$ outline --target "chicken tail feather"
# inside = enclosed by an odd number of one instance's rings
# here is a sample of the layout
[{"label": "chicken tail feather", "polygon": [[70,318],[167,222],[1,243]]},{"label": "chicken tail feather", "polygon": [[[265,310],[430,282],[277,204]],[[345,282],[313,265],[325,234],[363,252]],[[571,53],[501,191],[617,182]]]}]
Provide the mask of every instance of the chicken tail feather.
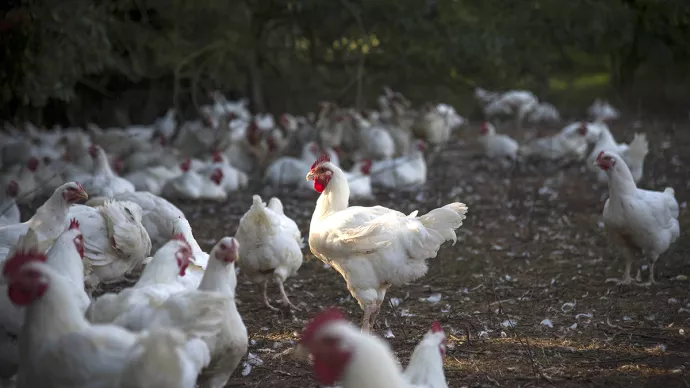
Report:
[{"label": "chicken tail feather", "polygon": [[440,235],[446,241],[453,241],[453,245],[457,240],[455,230],[461,226],[463,221],[469,208],[464,203],[455,202],[433,210],[426,214],[419,217],[420,222],[431,232],[434,232]]}]

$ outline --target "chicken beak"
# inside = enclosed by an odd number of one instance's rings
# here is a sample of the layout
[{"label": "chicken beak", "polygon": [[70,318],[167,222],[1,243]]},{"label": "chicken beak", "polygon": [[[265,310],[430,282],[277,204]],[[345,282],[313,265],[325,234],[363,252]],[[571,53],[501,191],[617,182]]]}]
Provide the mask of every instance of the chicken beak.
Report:
[{"label": "chicken beak", "polygon": [[309,181],[314,179],[314,174],[311,170],[306,176],[306,181]]},{"label": "chicken beak", "polygon": [[294,353],[295,357],[299,359],[306,359],[308,358],[310,353],[309,349],[305,346],[301,344],[298,344],[295,348]]},{"label": "chicken beak", "polygon": [[82,190],[78,192],[77,196],[79,199],[88,200],[88,194],[83,190]]}]

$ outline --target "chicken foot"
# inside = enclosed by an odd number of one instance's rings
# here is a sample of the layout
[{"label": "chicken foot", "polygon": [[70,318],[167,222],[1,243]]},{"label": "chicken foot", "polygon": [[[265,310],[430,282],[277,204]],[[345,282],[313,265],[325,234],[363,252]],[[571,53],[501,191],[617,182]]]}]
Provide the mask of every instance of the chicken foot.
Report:
[{"label": "chicken foot", "polygon": [[622,279],[614,278],[608,278],[604,281],[607,283],[613,283],[617,285],[632,285],[631,268],[633,259],[633,255],[626,247],[623,254],[625,259],[625,265],[624,274]]},{"label": "chicken foot", "polygon": [[[280,276],[274,275],[274,280],[278,285],[282,298],[280,302],[292,308],[297,311],[301,311],[300,309],[291,303],[285,291],[285,290],[282,278]],[[267,278],[263,283],[262,288],[263,286],[263,298],[265,306],[274,311],[279,311],[280,309],[275,307],[270,304],[269,299],[267,294],[268,282]]]}]

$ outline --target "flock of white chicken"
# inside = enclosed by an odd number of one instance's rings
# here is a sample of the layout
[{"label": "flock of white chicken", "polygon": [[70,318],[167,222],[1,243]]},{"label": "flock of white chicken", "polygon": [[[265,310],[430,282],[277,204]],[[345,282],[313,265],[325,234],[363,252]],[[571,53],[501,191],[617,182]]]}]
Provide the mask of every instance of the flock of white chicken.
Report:
[{"label": "flock of white chicken", "polygon": [[[435,257],[444,241],[456,242],[456,231],[463,223],[469,207],[456,201],[422,215],[403,213],[383,207],[348,206],[350,198],[371,198],[373,186],[400,190],[418,187],[426,182],[425,148],[441,149],[464,120],[448,104],[426,105],[414,110],[405,96],[387,89],[379,99],[379,109],[362,112],[323,102],[316,114],[300,117],[283,114],[277,125],[271,115],[250,115],[244,101],[232,102],[215,92],[213,104],[201,108],[203,119],[178,125],[172,109],[151,126],[101,130],[95,126],[42,131],[29,124],[21,132],[8,125],[2,139],[0,183],[8,190],[0,202],[0,263],[2,270],[0,301],[0,384],[21,387],[224,387],[248,349],[248,334],[235,303],[237,271],[262,287],[265,306],[276,311],[266,292],[271,281],[278,286],[283,307],[298,310],[286,293],[284,283],[302,266],[304,240],[296,223],[285,214],[281,201],[274,197],[266,203],[256,194],[232,237],[221,238],[208,254],[201,249],[184,214],[167,199],[226,199],[229,193],[246,187],[255,177],[268,185],[314,190],[320,193],[309,227],[308,246],[314,255],[343,276],[349,291],[363,310],[361,330],[356,330],[334,309],[321,313],[305,328],[298,351],[312,355],[315,378],[324,385],[340,382],[343,387],[447,387],[443,371],[445,336],[437,323],[421,341],[405,371],[401,370],[387,344],[370,334],[389,288],[420,279],[427,271],[427,259]],[[617,143],[605,122],[617,118],[617,112],[604,101],[597,100],[589,112],[595,121],[571,123],[555,136],[533,140],[521,145],[485,121],[478,139],[487,157],[507,159],[522,164],[535,157],[548,160],[584,160],[608,186],[610,194],[603,213],[606,231],[626,256],[626,272],[620,283],[632,283],[630,272],[633,257],[640,252],[651,262],[650,283],[654,282],[653,264],[679,236],[678,207],[672,187],[660,192],[637,189],[648,147],[644,134],[637,134],[629,145]],[[526,91],[492,92],[476,89],[488,121],[511,115],[518,123],[560,120],[557,109]],[[45,192],[53,195],[23,224],[16,203],[32,203]],[[94,290],[126,279],[135,284],[127,289],[94,297]],[[377,380],[362,371],[376,367]]]}]

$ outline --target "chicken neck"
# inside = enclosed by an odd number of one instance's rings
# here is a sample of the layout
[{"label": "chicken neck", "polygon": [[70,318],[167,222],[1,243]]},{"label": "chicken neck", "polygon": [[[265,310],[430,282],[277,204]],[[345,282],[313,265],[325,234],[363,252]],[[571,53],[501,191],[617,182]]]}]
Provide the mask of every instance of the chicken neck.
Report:
[{"label": "chicken neck", "polygon": [[349,202],[350,191],[346,176],[341,169],[332,164],[328,167],[332,172],[332,176],[328,184],[317,201],[315,209],[311,221],[310,230],[330,215],[337,212],[348,208]]},{"label": "chicken neck", "polygon": [[20,338],[20,357],[25,358],[27,349],[38,349],[47,342],[58,338],[69,333],[83,329],[89,325],[70,290],[70,285],[53,271],[48,269],[41,272],[49,272],[49,287],[43,295],[27,307],[24,324]]}]

